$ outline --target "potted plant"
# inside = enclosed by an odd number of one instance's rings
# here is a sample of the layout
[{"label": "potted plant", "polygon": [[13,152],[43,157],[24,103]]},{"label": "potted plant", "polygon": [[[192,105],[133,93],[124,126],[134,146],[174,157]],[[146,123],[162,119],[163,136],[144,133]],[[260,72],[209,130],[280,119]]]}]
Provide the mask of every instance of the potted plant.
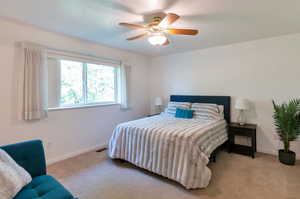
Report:
[{"label": "potted plant", "polygon": [[274,113],[273,117],[274,119],[274,123],[276,127],[276,130],[284,146],[284,149],[279,150],[279,159],[281,163],[289,165],[294,165],[295,163],[296,156],[295,152],[291,151],[290,150],[290,142],[296,140],[297,138],[300,134],[300,99],[294,99],[286,103],[280,104],[282,105],[276,104],[273,100]]}]

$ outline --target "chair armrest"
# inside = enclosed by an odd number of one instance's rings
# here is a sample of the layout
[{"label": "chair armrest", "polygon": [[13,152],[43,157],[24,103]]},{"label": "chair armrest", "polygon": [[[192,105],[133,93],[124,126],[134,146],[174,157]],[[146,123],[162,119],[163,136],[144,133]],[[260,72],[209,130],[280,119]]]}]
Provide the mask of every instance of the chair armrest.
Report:
[{"label": "chair armrest", "polygon": [[10,145],[2,146],[0,147],[4,150],[21,166],[28,172],[30,173],[30,174],[33,178],[38,176],[45,175],[46,173],[46,166],[45,155],[43,145],[41,140],[33,140],[31,141],[23,142]]}]

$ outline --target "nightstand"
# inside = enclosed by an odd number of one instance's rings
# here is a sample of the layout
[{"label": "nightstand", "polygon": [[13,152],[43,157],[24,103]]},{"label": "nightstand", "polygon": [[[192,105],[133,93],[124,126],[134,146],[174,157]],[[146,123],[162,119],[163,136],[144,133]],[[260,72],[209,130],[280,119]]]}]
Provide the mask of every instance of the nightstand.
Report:
[{"label": "nightstand", "polygon": [[[255,152],[257,151],[256,140],[256,131],[257,125],[255,124],[247,124],[241,125],[237,123],[230,123],[228,126],[228,134],[229,138],[228,147],[228,153],[233,152],[246,155],[252,156],[253,159],[255,156]],[[247,146],[238,144],[235,144],[235,136],[242,136],[247,137],[251,139],[251,146]]]},{"label": "nightstand", "polygon": [[150,117],[161,114],[159,113],[155,113],[157,114],[150,114],[146,116],[148,117]]}]

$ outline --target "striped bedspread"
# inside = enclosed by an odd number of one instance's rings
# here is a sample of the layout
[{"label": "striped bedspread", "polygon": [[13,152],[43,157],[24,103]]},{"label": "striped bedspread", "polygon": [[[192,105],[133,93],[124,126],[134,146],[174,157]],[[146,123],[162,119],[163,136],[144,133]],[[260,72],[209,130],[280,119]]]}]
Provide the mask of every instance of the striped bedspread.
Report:
[{"label": "striped bedspread", "polygon": [[225,120],[182,119],[163,115],[159,115],[142,119],[119,124],[115,129],[109,143],[108,155],[112,158],[121,159],[128,161],[135,165],[176,181],[180,183],[188,189],[199,188],[203,188],[208,185],[211,177],[211,172],[207,165],[209,162],[209,157],[212,151],[227,140],[226,124]]}]

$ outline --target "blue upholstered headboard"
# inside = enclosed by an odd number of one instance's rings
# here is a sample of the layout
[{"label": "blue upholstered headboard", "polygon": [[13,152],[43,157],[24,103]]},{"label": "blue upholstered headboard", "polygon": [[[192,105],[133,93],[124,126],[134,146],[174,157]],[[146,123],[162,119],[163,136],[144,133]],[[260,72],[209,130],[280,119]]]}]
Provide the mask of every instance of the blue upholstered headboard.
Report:
[{"label": "blue upholstered headboard", "polygon": [[227,122],[230,123],[230,107],[231,103],[230,100],[230,96],[198,96],[180,95],[171,95],[170,97],[170,101],[178,102],[182,102],[201,103],[211,103],[224,106],[224,117]]}]

